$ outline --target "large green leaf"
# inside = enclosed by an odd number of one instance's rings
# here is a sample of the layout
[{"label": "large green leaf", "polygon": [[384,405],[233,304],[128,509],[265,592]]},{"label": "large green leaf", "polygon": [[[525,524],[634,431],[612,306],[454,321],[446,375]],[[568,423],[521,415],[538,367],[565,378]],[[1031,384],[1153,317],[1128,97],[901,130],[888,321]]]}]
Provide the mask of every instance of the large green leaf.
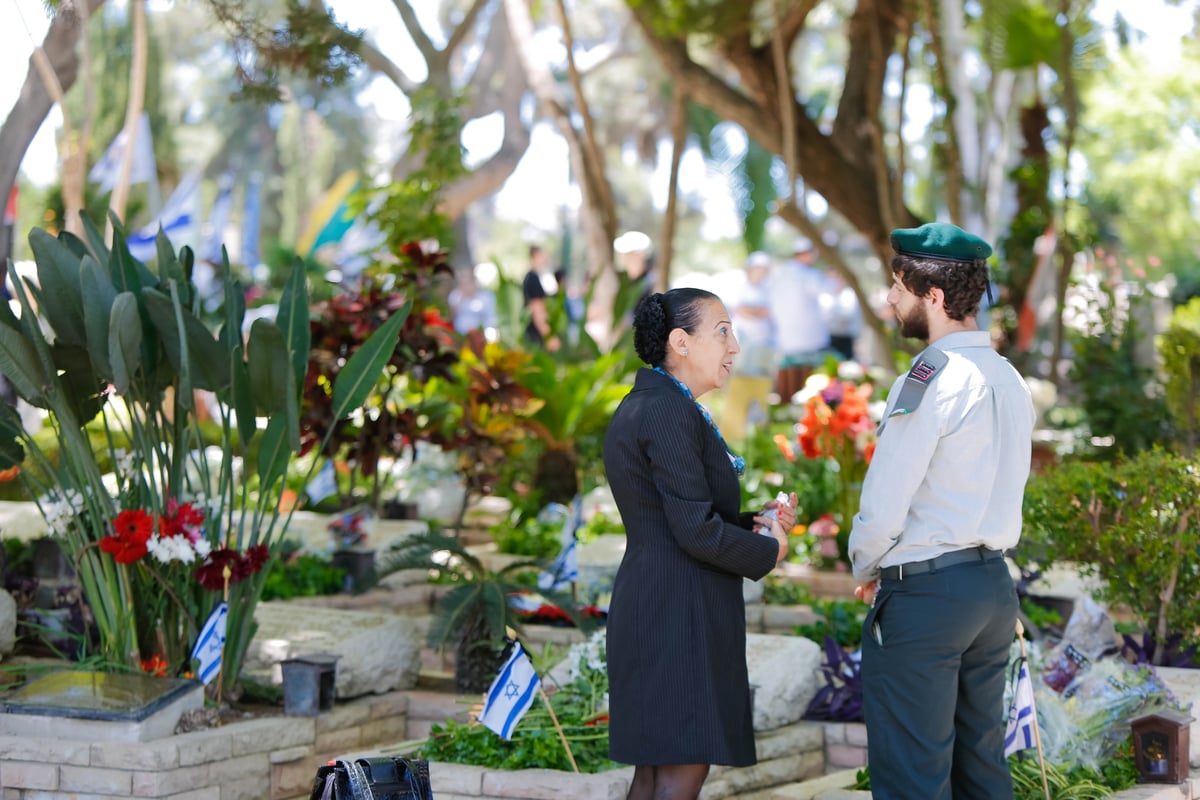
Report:
[{"label": "large green leaf", "polygon": [[0,469],[6,469],[13,466],[20,466],[25,461],[25,450],[21,443],[21,437],[24,429],[22,421],[14,408],[6,403],[0,403]]},{"label": "large green leaf", "polygon": [[112,306],[117,294],[108,274],[96,260],[89,255],[82,259],[80,273],[80,280],[88,354],[97,373],[104,378],[111,378],[112,370],[109,354],[109,328]]},{"label": "large green leaf", "polygon": [[59,372],[59,380],[66,402],[74,414],[77,422],[84,424],[96,416],[104,405],[103,391],[109,382],[97,375],[87,349],[81,346],[71,345],[59,341],[50,346],[54,362]]},{"label": "large green leaf", "polygon": [[86,236],[86,240],[92,255],[99,264],[106,264],[110,263],[111,254],[102,231],[97,227],[92,219],[86,214],[81,214],[82,220]]},{"label": "large green leaf", "polygon": [[[142,290],[141,295],[147,311],[164,347],[172,367],[181,375],[186,371],[190,374],[190,382],[194,388],[215,392],[224,390],[228,386],[230,378],[228,355],[209,329],[197,317],[164,294],[154,289],[147,288]],[[181,342],[180,321],[186,340]]]},{"label": "large green leaf", "polygon": [[233,351],[230,363],[231,382],[226,401],[234,409],[240,442],[243,449],[247,447],[257,433],[257,425],[256,408],[248,370],[240,346]]},{"label": "large green leaf", "polygon": [[10,381],[18,395],[33,405],[46,408],[44,389],[48,382],[46,375],[32,342],[21,333],[6,326],[0,326],[0,370]]},{"label": "large green leaf", "polygon": [[297,395],[303,387],[311,348],[311,334],[309,316],[309,301],[306,280],[306,271],[304,263],[301,259],[295,258],[289,278],[282,292],[276,322],[284,337],[291,355]]},{"label": "large green leaf", "polygon": [[259,447],[257,466],[261,493],[269,492],[285,473],[292,451],[288,445],[289,436],[287,431],[288,423],[286,416],[281,414],[272,417],[268,423]]},{"label": "large green leaf", "polygon": [[143,331],[136,298],[132,292],[121,292],[114,300],[110,314],[108,345],[113,384],[119,394],[127,394],[130,389],[133,377],[141,364]]},{"label": "large green leaf", "polygon": [[74,345],[84,346],[86,342],[80,286],[80,258],[63,242],[58,240],[42,229],[36,228],[30,232],[29,241],[37,264],[38,280],[41,291],[39,313],[48,320],[56,335],[56,339]]},{"label": "large green leaf", "polygon": [[339,420],[364,403],[395,349],[398,341],[400,329],[411,310],[412,304],[410,299],[356,350],[339,373],[334,383],[333,400],[333,418]]},{"label": "large green leaf", "polygon": [[264,319],[256,319],[251,327],[248,346],[248,363],[251,391],[258,408],[270,415],[287,412],[287,395],[294,393],[287,347],[283,332],[271,321]]}]

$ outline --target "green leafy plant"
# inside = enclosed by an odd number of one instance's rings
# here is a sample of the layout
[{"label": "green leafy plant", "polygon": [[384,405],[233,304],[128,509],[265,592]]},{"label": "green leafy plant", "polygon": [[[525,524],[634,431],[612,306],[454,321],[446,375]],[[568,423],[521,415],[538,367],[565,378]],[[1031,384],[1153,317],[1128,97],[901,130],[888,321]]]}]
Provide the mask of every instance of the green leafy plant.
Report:
[{"label": "green leafy plant", "polygon": [[804,584],[772,576],[768,576],[764,584],[763,602],[768,604],[783,605],[810,605],[816,600],[808,586]]},{"label": "green leafy plant", "polygon": [[[434,726],[430,737],[421,749],[421,756],[431,760],[514,770],[531,768],[571,770],[570,762],[544,703],[535,703],[521,720],[508,742],[481,725],[452,722]],[[603,644],[594,639],[572,650],[568,657],[575,659],[570,678],[564,686],[546,688],[550,704],[568,742],[580,771],[584,773],[595,773],[621,766],[608,759],[608,714],[604,707],[608,693],[607,671],[603,656]],[[546,674],[548,664],[535,658],[535,667],[542,676]]]},{"label": "green leafy plant", "polygon": [[1061,628],[1064,622],[1061,614],[1055,609],[1048,608],[1037,603],[1028,596],[1021,599],[1021,609],[1026,618],[1039,629],[1056,628]]},{"label": "green leafy plant", "polygon": [[1172,632],[1190,633],[1200,624],[1200,606],[1190,601],[1200,592],[1200,574],[1192,567],[1200,545],[1200,473],[1194,461],[1156,447],[1115,462],[1064,462],[1054,469],[1032,477],[1026,490],[1024,505],[1025,531],[1015,556],[1019,564],[1032,558],[1079,563],[1082,574],[1100,577],[1099,598],[1128,609],[1158,642],[1166,642]]},{"label": "green leafy plant", "polygon": [[819,615],[819,619],[813,623],[798,625],[795,629],[796,634],[818,642],[831,638],[841,647],[853,649],[858,647],[862,640],[862,628],[868,607],[860,601],[834,600],[814,600],[810,604],[814,612]]},{"label": "green leafy plant", "polygon": [[[364,500],[353,496],[356,485],[366,485],[366,502],[378,510],[384,482],[378,468],[381,457],[399,458],[421,440],[444,444],[437,420],[450,412],[445,402],[422,393],[422,386],[433,377],[448,378],[458,359],[458,337],[449,322],[441,317],[430,296],[440,278],[451,273],[444,252],[428,252],[415,242],[402,246],[394,274],[385,281],[367,278],[359,288],[347,291],[312,308],[311,349],[301,405],[301,453],[312,450],[349,467],[348,487],[338,486],[339,508]],[[393,317],[400,320],[399,336],[377,375],[371,377],[362,411],[349,417],[338,416],[333,389],[348,359]]]},{"label": "green leafy plant", "polygon": [[328,558],[312,553],[295,552],[272,562],[268,568],[264,583],[261,600],[269,600],[330,595],[340,593],[344,587],[345,570],[332,565]]},{"label": "green leafy plant", "polygon": [[1197,445],[1197,436],[1200,429],[1200,297],[1194,297],[1185,305],[1175,309],[1165,330],[1158,338],[1157,347],[1162,359],[1162,369],[1165,377],[1166,403],[1175,421],[1186,452],[1195,454]]},{"label": "green leafy plant", "polygon": [[[425,569],[454,586],[438,603],[429,631],[428,644],[439,649],[453,644],[455,651],[455,685],[460,693],[482,692],[488,688],[500,664],[507,628],[520,629],[521,617],[510,607],[509,596],[526,588],[517,576],[540,568],[539,561],[519,560],[493,570],[458,540],[432,530],[406,538],[384,554],[377,563],[377,578],[402,569]],[[591,630],[592,624],[576,612],[571,597],[560,593],[542,592],[547,600],[565,611],[581,630]]]},{"label": "green leafy plant", "polygon": [[613,412],[631,387],[623,382],[629,370],[629,362],[624,352],[616,352],[579,362],[560,361],[547,352],[539,351],[533,354],[533,368],[523,373],[520,379],[523,386],[542,402],[529,419],[529,427],[537,435],[540,444],[533,467],[532,493],[527,497],[515,499],[514,504],[535,515],[545,504],[553,502],[569,503],[580,490],[587,491],[594,487],[586,483],[601,473],[603,437]]},{"label": "green leafy plant", "polygon": [[1129,297],[1127,309],[1123,310],[1114,288],[1104,283],[1099,294],[1090,300],[1086,316],[1089,321],[1080,330],[1071,330],[1068,337],[1074,355],[1069,376],[1080,397],[1092,437],[1111,437],[1113,451],[1130,453],[1147,448],[1168,438],[1168,420],[1165,401],[1152,369],[1138,363],[1135,352],[1142,335],[1135,311],[1146,300],[1138,295]]},{"label": "green leafy plant", "polygon": [[[117,219],[111,249],[94,223],[85,218],[86,239],[36,229],[29,235],[37,266],[36,284],[9,268],[21,316],[0,305],[0,367],[23,399],[47,412],[56,452],[52,456],[9,406],[0,406],[0,468],[20,467],[20,476],[75,569],[98,634],[97,652],[106,662],[168,674],[184,673],[199,626],[223,597],[229,605],[220,686],[233,692],[254,627],[254,610],[265,578],[261,567],[280,549],[280,534],[295,505],[281,503],[288,465],[299,446],[298,399],[309,351],[307,288],[302,265],[297,265],[282,296],[276,320],[257,319],[244,338],[245,296],[225,262],[220,331],[212,333],[199,316],[199,298],[190,278],[194,254],[186,247],[177,253],[161,232],[157,242],[157,273],[132,257]],[[347,362],[333,388],[335,418],[361,407],[369,387],[364,376],[377,375],[404,319],[397,314]],[[196,393],[210,393],[206,411],[216,423],[203,423]],[[100,437],[90,439],[88,424],[95,420]]]}]

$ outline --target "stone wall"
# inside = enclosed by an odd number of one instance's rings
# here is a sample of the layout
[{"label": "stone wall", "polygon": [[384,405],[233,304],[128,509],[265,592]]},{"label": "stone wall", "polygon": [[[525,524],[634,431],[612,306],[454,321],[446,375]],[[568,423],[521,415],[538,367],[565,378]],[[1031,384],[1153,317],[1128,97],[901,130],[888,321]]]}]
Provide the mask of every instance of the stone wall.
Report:
[{"label": "stone wall", "polygon": [[22,736],[0,736],[0,800],[116,800],[120,798],[162,798],[174,800],[307,800],[318,767],[348,750],[382,747],[406,740],[408,696],[402,691],[337,704],[334,709],[314,717],[269,717],[236,722],[216,728],[170,736],[147,742],[122,742]]}]

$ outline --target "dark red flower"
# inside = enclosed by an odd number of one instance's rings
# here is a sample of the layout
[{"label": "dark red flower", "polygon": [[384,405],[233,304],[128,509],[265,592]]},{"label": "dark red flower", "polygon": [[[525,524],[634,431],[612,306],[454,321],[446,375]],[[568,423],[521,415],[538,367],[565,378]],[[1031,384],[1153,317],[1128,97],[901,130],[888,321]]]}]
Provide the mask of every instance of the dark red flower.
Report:
[{"label": "dark red flower", "polygon": [[206,561],[195,570],[196,580],[206,589],[213,591],[223,591],[225,583],[224,573],[227,566],[230,573],[229,581],[231,585],[239,582],[259,572],[269,557],[269,550],[265,545],[259,544],[250,547],[245,554],[229,548],[220,548],[212,551]]}]

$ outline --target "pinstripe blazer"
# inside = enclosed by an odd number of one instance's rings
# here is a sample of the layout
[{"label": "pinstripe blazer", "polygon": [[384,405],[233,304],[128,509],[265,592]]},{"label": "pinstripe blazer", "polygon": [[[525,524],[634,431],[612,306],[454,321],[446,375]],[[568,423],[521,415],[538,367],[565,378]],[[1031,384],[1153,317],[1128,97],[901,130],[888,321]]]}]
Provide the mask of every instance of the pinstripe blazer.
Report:
[{"label": "pinstripe blazer", "polygon": [[615,761],[643,765],[708,763],[741,766],[756,763],[745,653],[745,614],[742,590],[743,577],[758,580],[774,568],[779,550],[774,539],[751,532],[751,514],[739,515],[740,487],[723,445],[695,405],[667,377],[643,368],[636,376],[634,388],[615,412],[605,438],[604,459],[607,476],[627,533],[627,548],[616,577],[608,621],[608,662],[610,682],[610,755]]}]

